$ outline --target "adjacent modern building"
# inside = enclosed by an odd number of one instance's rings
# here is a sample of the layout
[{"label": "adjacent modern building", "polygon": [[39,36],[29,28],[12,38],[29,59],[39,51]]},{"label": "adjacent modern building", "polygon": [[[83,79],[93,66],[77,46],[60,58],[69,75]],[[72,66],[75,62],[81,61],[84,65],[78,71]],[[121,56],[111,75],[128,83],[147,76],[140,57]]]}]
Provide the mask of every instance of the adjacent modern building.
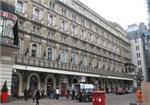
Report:
[{"label": "adjacent modern building", "polygon": [[[0,89],[5,80],[7,80],[8,85],[10,92],[13,96],[22,96],[24,88],[30,89],[32,93],[37,88],[46,90],[46,95],[50,90],[58,88],[63,96],[65,89],[71,89],[72,83],[84,82],[91,83],[95,85],[97,89],[104,89],[108,88],[110,90],[116,89],[118,87],[130,87],[133,83],[133,77],[129,75],[130,71],[126,65],[131,63],[130,41],[127,37],[127,33],[116,23],[112,23],[106,20],[78,0],[6,0],[8,1],[2,0],[3,3],[12,6],[7,6],[1,5],[8,9],[4,10],[0,10],[1,18],[1,27],[4,22],[8,27],[2,27],[1,36],[1,41],[2,45],[1,49],[3,53],[1,53],[2,59],[0,63],[2,67],[0,71]],[[12,44],[12,39],[15,38],[13,34],[4,33],[4,31],[12,31],[12,27],[8,26],[15,26],[15,23],[18,23],[18,46]],[[10,16],[16,17],[10,20]],[[9,9],[13,12],[8,11]]]},{"label": "adjacent modern building", "polygon": [[146,64],[147,78],[148,81],[150,81],[150,30],[149,30],[145,32],[144,35],[143,39],[144,41],[144,51]]},{"label": "adjacent modern building", "polygon": [[136,72],[141,74],[142,75],[144,80],[147,81],[148,79],[147,69],[146,62],[146,58],[147,60],[146,56],[147,54],[145,52],[145,45],[144,41],[145,43],[144,37],[146,37],[145,35],[147,31],[147,28],[145,24],[144,23],[140,23],[139,26],[137,24],[133,24],[129,26],[128,25],[127,33],[128,31],[128,36],[131,41],[131,48],[132,58],[132,62],[135,66],[136,64],[137,70]]}]

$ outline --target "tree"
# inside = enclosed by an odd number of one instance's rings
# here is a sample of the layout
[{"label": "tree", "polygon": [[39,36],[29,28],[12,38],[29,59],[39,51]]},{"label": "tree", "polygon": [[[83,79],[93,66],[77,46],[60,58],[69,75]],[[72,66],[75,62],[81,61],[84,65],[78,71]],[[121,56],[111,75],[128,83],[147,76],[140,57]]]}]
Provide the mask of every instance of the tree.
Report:
[{"label": "tree", "polygon": [[2,88],[1,92],[7,92],[8,90],[7,86],[7,82],[6,80]]}]

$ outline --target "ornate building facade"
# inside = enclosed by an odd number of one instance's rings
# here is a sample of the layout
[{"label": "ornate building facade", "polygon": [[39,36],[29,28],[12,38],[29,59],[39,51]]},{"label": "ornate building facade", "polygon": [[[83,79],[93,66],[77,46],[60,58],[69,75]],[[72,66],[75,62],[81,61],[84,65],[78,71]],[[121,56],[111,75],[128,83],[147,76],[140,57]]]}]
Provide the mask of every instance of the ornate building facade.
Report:
[{"label": "ornate building facade", "polygon": [[130,43],[126,33],[117,23],[112,23],[106,20],[100,16],[78,0],[7,0],[7,2],[16,7],[14,13],[18,18],[18,23],[19,49],[17,53],[13,55],[13,65],[11,71],[11,77],[10,84],[13,96],[22,96],[25,88],[33,90],[37,88],[41,89],[45,89],[46,93],[50,90],[59,87],[59,88],[63,96],[65,88],[71,89],[71,85],[74,83],[83,82],[91,83],[95,85],[97,89],[104,89],[108,88],[112,90],[118,87],[127,87],[133,84],[133,78],[128,75],[129,71],[124,64],[131,63],[130,48]]}]

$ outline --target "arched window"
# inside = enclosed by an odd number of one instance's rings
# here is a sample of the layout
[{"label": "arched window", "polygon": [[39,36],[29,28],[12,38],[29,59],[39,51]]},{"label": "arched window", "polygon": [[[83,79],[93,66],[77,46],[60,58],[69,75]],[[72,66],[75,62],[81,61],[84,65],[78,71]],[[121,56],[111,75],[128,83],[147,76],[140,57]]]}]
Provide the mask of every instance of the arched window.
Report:
[{"label": "arched window", "polygon": [[33,75],[30,79],[30,89],[33,90],[37,89],[38,87],[38,80],[37,76]]},{"label": "arched window", "polygon": [[52,60],[52,48],[48,48],[48,59],[51,60]]},{"label": "arched window", "polygon": [[34,42],[34,44],[32,44],[31,56],[34,57],[38,56],[37,55],[37,46]]}]

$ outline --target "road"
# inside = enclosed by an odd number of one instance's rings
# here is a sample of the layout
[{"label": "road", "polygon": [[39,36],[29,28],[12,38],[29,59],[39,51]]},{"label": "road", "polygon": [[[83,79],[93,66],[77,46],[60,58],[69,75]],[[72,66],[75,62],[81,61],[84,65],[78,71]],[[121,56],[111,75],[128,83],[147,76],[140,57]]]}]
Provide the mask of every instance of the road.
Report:
[{"label": "road", "polygon": [[[92,102],[79,102],[76,100],[66,99],[65,97],[61,97],[59,100],[44,98],[46,99],[42,99],[38,102],[40,102],[40,105],[92,105]],[[131,97],[131,96],[130,94],[126,95],[121,95],[109,94],[107,95],[106,96],[106,105],[129,105]],[[20,99],[18,100],[12,101],[6,104],[2,104],[5,105],[35,105],[35,101],[34,104],[31,99],[27,101],[22,100],[24,99]]]}]

